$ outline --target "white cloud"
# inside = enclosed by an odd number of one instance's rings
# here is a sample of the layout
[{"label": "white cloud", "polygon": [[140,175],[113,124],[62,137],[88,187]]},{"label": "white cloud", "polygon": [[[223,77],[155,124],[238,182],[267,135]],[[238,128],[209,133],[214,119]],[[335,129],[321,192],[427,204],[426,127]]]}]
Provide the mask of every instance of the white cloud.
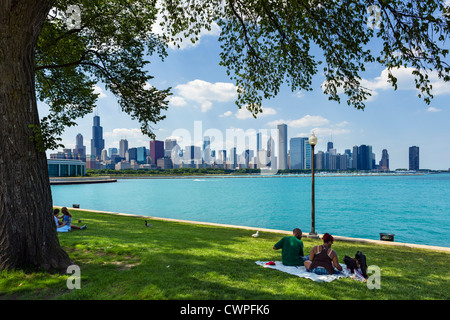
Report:
[{"label": "white cloud", "polygon": [[114,147],[119,147],[119,142],[122,138],[128,140],[129,148],[133,147],[137,147],[144,146],[148,148],[150,138],[142,134],[141,130],[138,128],[116,128],[112,130],[114,131],[104,132],[105,144],[107,148]]},{"label": "white cloud", "polygon": [[134,138],[139,138],[144,136],[139,128],[130,128],[132,129],[124,128],[116,128],[111,132],[104,132],[104,137],[107,138],[129,138],[127,137]]},{"label": "white cloud", "polygon": [[439,112],[443,110],[433,107],[429,107],[427,110],[427,112]]},{"label": "white cloud", "polygon": [[196,80],[190,81],[184,84],[177,85],[175,88],[178,96],[171,98],[179,105],[185,105],[182,101],[190,100],[199,104],[203,113],[213,108],[213,102],[229,102],[235,100],[237,96],[237,88],[234,84],[222,82],[211,83],[197,78]]},{"label": "white cloud", "polygon": [[[253,116],[251,112],[244,106],[236,112],[235,116],[236,118],[241,120],[253,118]],[[268,108],[262,107],[262,112],[261,112],[256,115],[257,117],[258,118],[276,114],[276,110],[272,108]]]},{"label": "white cloud", "polygon": [[[416,69],[409,67],[403,67],[391,70],[391,72],[397,79],[398,90],[417,90],[415,86],[415,76],[411,73]],[[392,84],[388,82],[389,71],[386,67],[381,73],[381,75],[371,80],[363,79],[361,81],[361,85],[367,88],[375,91],[375,94],[377,94],[377,90],[387,90],[392,88]],[[437,71],[432,71],[427,73],[432,87],[432,95],[439,95],[450,94],[450,83],[446,82],[439,78]]]},{"label": "white cloud", "polygon": [[196,79],[185,84],[177,85],[175,89],[181,97],[201,103],[205,101],[211,101],[226,102],[231,101],[237,97],[237,92],[235,84],[220,82],[212,83],[202,80]]},{"label": "white cloud", "polygon": [[331,136],[335,136],[348,134],[351,133],[351,130],[343,127],[348,124],[348,123],[344,121],[344,122],[336,124],[330,127],[315,127],[310,130],[310,132],[305,132],[299,133],[295,136],[300,137],[309,137],[313,131],[320,141],[321,140],[327,139]]},{"label": "white cloud", "polygon": [[[389,90],[393,90],[392,83],[388,82],[390,73],[397,78],[397,90],[417,90],[415,83],[415,76],[411,73],[416,69],[409,67],[400,67],[389,71],[386,67],[379,76],[369,79],[362,78],[360,81],[360,85],[370,90],[372,96],[367,99],[369,101],[373,100],[378,95],[380,91]],[[434,95],[439,95],[450,94],[450,83],[446,82],[439,78],[437,71],[431,71],[427,73],[432,87],[431,93]],[[342,86],[336,89],[339,95],[345,92]],[[322,89],[326,84],[326,80],[322,84]]]},{"label": "white cloud", "polygon": [[172,106],[185,106],[187,103],[182,97],[174,96],[169,99],[169,104]]},{"label": "white cloud", "polygon": [[201,111],[204,112],[205,112],[211,109],[212,107],[212,103],[210,101],[206,101],[202,103],[201,106]]},{"label": "white cloud", "polygon": [[104,92],[102,88],[96,85],[94,85],[94,93],[99,94],[98,98],[106,98],[107,96]]},{"label": "white cloud", "polygon": [[300,91],[298,91],[294,94],[298,99],[299,97],[299,99],[304,97],[304,93]]},{"label": "white cloud", "polygon": [[232,115],[232,111],[226,111],[226,112],[218,116],[221,117],[227,117]]},{"label": "white cloud", "polygon": [[350,131],[349,129],[339,128],[341,129],[331,128],[314,128],[310,131],[313,132],[314,132],[315,135],[320,138],[321,137],[325,138],[326,137],[330,137],[331,135],[335,136],[337,135],[341,135],[350,133]]},{"label": "white cloud", "polygon": [[329,123],[329,120],[320,116],[315,116],[307,115],[303,117],[298,119],[292,120],[276,120],[268,123],[269,126],[275,126],[279,124],[286,124],[291,127],[298,128],[304,127],[319,126],[325,125]]}]

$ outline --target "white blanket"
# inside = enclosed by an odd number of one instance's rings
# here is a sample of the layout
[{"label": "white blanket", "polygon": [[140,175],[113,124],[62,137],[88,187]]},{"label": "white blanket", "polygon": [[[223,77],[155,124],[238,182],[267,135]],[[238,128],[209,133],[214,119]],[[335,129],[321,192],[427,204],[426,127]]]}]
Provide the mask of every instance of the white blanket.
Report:
[{"label": "white blanket", "polygon": [[364,278],[360,279],[357,273],[353,274],[347,269],[345,264],[339,264],[343,267],[343,271],[339,274],[329,275],[319,275],[312,272],[308,272],[304,266],[286,266],[281,263],[281,261],[274,261],[276,265],[266,265],[267,261],[255,261],[256,264],[270,269],[274,269],[294,275],[300,277],[309,279],[318,282],[330,282],[337,279],[342,278],[350,277],[356,280],[360,281],[364,281]]}]

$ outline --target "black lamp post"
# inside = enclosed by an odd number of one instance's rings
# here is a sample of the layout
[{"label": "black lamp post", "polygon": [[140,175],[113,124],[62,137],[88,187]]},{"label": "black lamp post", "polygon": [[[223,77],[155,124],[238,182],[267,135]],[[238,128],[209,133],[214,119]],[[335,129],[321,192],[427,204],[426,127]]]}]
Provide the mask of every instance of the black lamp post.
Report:
[{"label": "black lamp post", "polygon": [[312,180],[312,184],[311,205],[311,230],[310,234],[314,237],[318,236],[317,235],[315,231],[315,182],[314,178],[315,174],[314,167],[315,167],[314,158],[314,148],[317,143],[317,138],[314,134],[314,131],[309,139],[309,145],[310,143],[312,149],[311,151],[312,155],[311,156]]}]

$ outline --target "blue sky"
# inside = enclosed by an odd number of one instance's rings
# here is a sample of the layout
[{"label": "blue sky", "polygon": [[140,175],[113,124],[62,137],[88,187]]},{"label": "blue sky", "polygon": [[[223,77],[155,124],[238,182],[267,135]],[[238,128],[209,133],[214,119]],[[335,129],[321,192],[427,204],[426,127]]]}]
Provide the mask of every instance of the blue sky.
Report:
[{"label": "blue sky", "polygon": [[[166,119],[157,124],[154,131],[158,140],[179,136],[180,131],[189,131],[194,137],[194,124],[200,124],[204,133],[210,130],[221,131],[226,139],[226,129],[237,128],[245,131],[275,129],[278,123],[286,123],[288,127],[288,138],[299,136],[309,136],[313,130],[318,138],[317,151],[326,149],[327,141],[332,141],[338,154],[357,145],[366,144],[371,145],[376,156],[376,162],[380,160],[382,149],[387,149],[390,157],[390,169],[408,168],[408,148],[414,145],[420,147],[420,167],[431,169],[450,169],[450,84],[434,79],[435,96],[430,106],[418,97],[410,69],[396,70],[399,80],[399,88],[396,92],[386,81],[386,70],[378,65],[368,65],[363,76],[365,85],[374,90],[374,96],[367,102],[364,112],[348,106],[344,95],[340,104],[329,100],[320,87],[325,78],[319,74],[313,80],[313,92],[293,92],[286,86],[275,99],[263,101],[262,105],[264,112],[255,119],[243,109],[239,110],[235,103],[236,95],[235,87],[226,74],[225,68],[219,66],[219,46],[217,29],[202,36],[198,44],[185,46],[180,49],[169,48],[169,56],[162,63],[158,57],[150,57],[149,73],[155,77],[150,84],[161,90],[171,86],[173,95],[168,109],[165,113]],[[101,94],[97,109],[103,128],[106,148],[114,147],[118,148],[120,139],[125,138],[129,141],[129,147],[149,146],[149,139],[140,133],[139,124],[121,111],[114,96],[99,84],[98,89]],[[64,146],[74,148],[76,135],[81,132],[88,154],[90,150],[91,129],[93,114],[78,120],[78,126],[66,130],[62,137]],[[194,144],[200,145],[201,141],[193,141]],[[40,110],[46,109],[41,103]]]}]

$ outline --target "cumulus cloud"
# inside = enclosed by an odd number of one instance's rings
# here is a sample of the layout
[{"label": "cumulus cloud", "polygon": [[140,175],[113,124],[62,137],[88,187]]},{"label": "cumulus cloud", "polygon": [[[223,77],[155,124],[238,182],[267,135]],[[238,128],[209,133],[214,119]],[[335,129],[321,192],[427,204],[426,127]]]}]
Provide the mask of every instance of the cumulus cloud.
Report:
[{"label": "cumulus cloud", "polygon": [[141,130],[138,128],[116,128],[111,131],[104,132],[104,137],[106,141],[105,144],[109,147],[118,147],[120,139],[124,139],[128,140],[129,148],[133,147],[137,147],[144,146],[148,147],[150,138],[142,134]]},{"label": "cumulus cloud", "polygon": [[93,90],[94,88],[94,93],[99,94],[98,98],[106,98],[107,96],[102,88],[96,85],[94,85]]},{"label": "cumulus cloud", "polygon": [[188,103],[182,97],[174,96],[169,99],[169,104],[172,106],[184,106]]},{"label": "cumulus cloud", "polygon": [[[248,119],[253,118],[253,116],[251,112],[244,106],[236,112],[235,117],[240,120]],[[262,107],[262,112],[261,112],[256,115],[258,119],[259,118],[276,114],[276,110],[272,108],[270,108]]]},{"label": "cumulus cloud", "polygon": [[[391,72],[397,79],[398,90],[417,90],[415,86],[415,76],[411,73],[416,69],[409,67],[400,67],[402,68],[392,69]],[[380,76],[374,78],[370,80],[366,79],[361,79],[361,85],[365,87],[375,91],[391,89],[392,85],[388,81],[389,70],[386,68],[381,72]],[[431,71],[427,73],[432,87],[432,95],[439,95],[450,94],[450,83],[447,83],[440,79],[439,78],[437,71]]]},{"label": "cumulus cloud", "polygon": [[233,114],[232,111],[226,111],[226,112],[218,116],[221,117],[228,117],[232,115]]},{"label": "cumulus cloud", "polygon": [[279,124],[285,124],[291,127],[296,128],[306,127],[319,126],[325,125],[331,122],[327,119],[321,116],[315,116],[307,115],[303,117],[298,119],[290,120],[276,120],[268,123],[269,126],[275,126]]},{"label": "cumulus cloud", "polygon": [[203,80],[197,79],[183,84],[178,85],[174,88],[177,94],[177,95],[171,98],[171,104],[178,106],[183,106],[187,104],[186,99],[193,102],[200,106],[202,112],[205,112],[213,108],[213,102],[229,102],[235,100],[237,96],[237,87],[231,83],[219,82],[213,83]]},{"label": "cumulus cloud", "polygon": [[314,132],[315,135],[320,138],[321,137],[328,137],[332,136],[348,134],[351,132],[349,129],[341,128],[322,128],[318,127],[312,129],[311,132]]},{"label": "cumulus cloud", "polygon": [[[368,102],[372,100],[382,91],[393,90],[392,83],[388,82],[390,73],[397,78],[397,90],[417,90],[415,83],[415,76],[411,73],[416,69],[409,67],[401,67],[390,70],[386,68],[382,71],[380,75],[370,79],[362,78],[360,81],[360,85],[370,90],[372,96],[368,98]],[[428,74],[429,79],[432,86],[432,95],[441,95],[450,94],[450,83],[446,82],[439,78],[437,71],[429,71]],[[338,94],[342,94],[344,91],[342,87],[338,87]],[[326,84],[326,80],[322,84],[322,89]]]},{"label": "cumulus cloud", "polygon": [[433,107],[429,107],[427,110],[427,112],[439,112],[443,110],[441,109],[440,109]]}]

